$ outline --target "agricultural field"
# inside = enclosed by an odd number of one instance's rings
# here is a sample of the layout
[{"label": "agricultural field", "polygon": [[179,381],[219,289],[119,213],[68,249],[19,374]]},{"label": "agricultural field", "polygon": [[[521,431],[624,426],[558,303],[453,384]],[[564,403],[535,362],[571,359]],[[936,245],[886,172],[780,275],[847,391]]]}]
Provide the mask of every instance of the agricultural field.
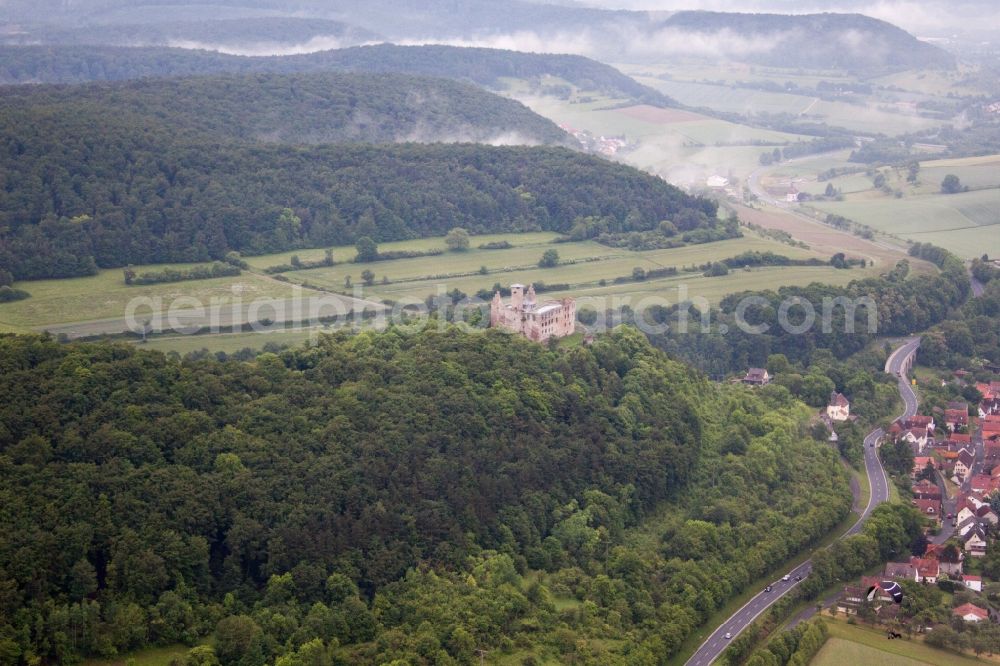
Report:
[{"label": "agricultural field", "polygon": [[214,352],[234,353],[246,348],[259,350],[270,344],[279,346],[300,347],[308,341],[315,340],[322,333],[332,332],[334,328],[321,326],[305,326],[286,330],[282,329],[269,332],[252,332],[194,335],[174,335],[152,338],[141,346],[145,349],[165,352],[176,352],[182,355],[203,350]]},{"label": "agricultural field", "polygon": [[[0,331],[44,330],[73,337],[115,334],[124,330],[124,316],[132,299],[147,299],[162,303],[161,314],[172,313],[181,326],[194,328],[214,322],[218,326],[216,334],[153,336],[146,344],[151,348],[184,352],[207,348],[213,351],[235,351],[248,346],[259,348],[268,342],[296,345],[323,330],[324,326],[286,330],[284,324],[362,309],[382,310],[381,300],[420,304],[428,297],[457,289],[471,296],[496,284],[527,283],[567,284],[567,289],[545,293],[545,297],[593,298],[592,307],[609,307],[613,298],[640,299],[654,297],[667,304],[691,297],[703,297],[714,303],[732,292],[822,282],[841,285],[877,270],[875,265],[868,269],[838,270],[828,266],[758,267],[736,270],[725,276],[706,278],[695,267],[750,251],[771,252],[795,259],[829,258],[838,247],[807,249],[782,243],[748,230],[744,238],[679,248],[635,252],[590,241],[552,243],[556,233],[534,233],[473,236],[470,251],[359,264],[347,262],[357,253],[353,246],[331,248],[337,265],[286,272],[281,281],[263,272],[266,267],[289,263],[294,253],[304,262],[322,260],[326,250],[316,249],[246,258],[251,267],[240,276],[142,286],[125,286],[121,270],[105,270],[91,277],[23,282],[16,285],[32,293],[29,299],[0,305]],[[381,251],[444,249],[443,237],[381,244]],[[676,267],[680,274],[655,279],[615,282],[615,278],[630,278],[637,267],[647,270]],[[152,319],[153,329],[170,328],[168,317],[157,318],[149,304],[137,310],[137,320]],[[559,252],[560,265],[550,268],[538,268],[539,259],[548,248]],[[239,321],[265,322],[260,334],[233,328]],[[476,246],[501,240],[512,244],[510,249],[486,250]],[[376,276],[372,285],[362,285],[361,272],[370,269]],[[161,270],[162,266],[138,266],[136,271]],[[871,258],[845,248],[851,256]],[[346,287],[346,277],[351,276],[351,288]]]},{"label": "agricultural field", "polygon": [[899,199],[886,195],[869,198],[850,198],[842,202],[814,202],[809,205],[822,212],[840,215],[883,232],[920,242],[930,242],[948,249],[964,258],[972,258],[987,253],[993,256],[1000,255],[1000,189],[989,189],[949,195],[937,194],[904,197]]},{"label": "agricultural field", "polygon": [[894,135],[926,129],[941,125],[940,121],[900,112],[893,112],[879,107],[887,106],[888,102],[870,102],[864,106],[845,102],[830,101],[804,95],[769,92],[723,85],[666,80],[657,78],[639,78],[641,82],[671,97],[684,105],[699,108],[708,108],[722,112],[749,115],[765,113],[784,113],[797,115],[804,120],[822,123],[858,132]]},{"label": "agricultural field", "polygon": [[845,664],[863,664],[873,666],[915,666],[924,664],[938,666],[972,666],[976,664],[996,664],[996,659],[978,658],[968,654],[960,654],[928,647],[919,638],[887,640],[884,631],[857,625],[850,625],[842,620],[826,619],[830,637],[825,645],[811,662],[811,666],[841,666]]},{"label": "agricultural field", "polygon": [[[627,294],[650,291],[649,286],[663,282],[697,282],[700,274],[683,274],[664,280],[608,285],[616,278],[631,276],[636,267],[648,270],[671,267],[681,270],[730,257],[746,251],[770,251],[793,258],[830,257],[752,234],[743,238],[680,248],[634,252],[619,248],[612,248],[590,241],[525,245],[505,250],[474,250],[437,256],[393,260],[362,265],[346,264],[297,271],[285,274],[291,279],[338,291],[344,290],[348,275],[356,285],[361,270],[367,268],[375,273],[375,282],[364,290],[366,299],[399,301],[404,299],[422,301],[428,296],[456,289],[471,295],[496,283],[524,283],[569,284],[572,293]],[[784,277],[784,268],[760,268],[753,271],[770,275],[762,280],[772,286],[837,278],[841,273],[859,275],[860,271],[839,271],[826,267],[798,267],[804,272]],[[561,264],[551,268],[540,268],[536,265],[545,249],[555,249],[559,254]],[[727,293],[742,289],[746,278],[742,274],[725,289],[712,288],[716,300]],[[704,278],[706,285],[727,282],[726,278]]]},{"label": "agricultural field", "polygon": [[982,95],[985,91],[975,87],[967,85],[964,80],[971,71],[970,66],[962,65],[955,71],[939,70],[909,70],[892,74],[871,80],[872,84],[885,87],[889,87],[941,97],[945,97],[949,94],[960,96],[973,96]]},{"label": "agricultural field", "polygon": [[737,62],[728,62],[723,68],[716,62],[710,62],[695,59],[687,61],[675,59],[668,64],[617,64],[616,68],[634,78],[659,78],[667,80],[694,82],[723,82],[727,83],[744,82],[770,82],[780,84],[791,82],[801,87],[815,87],[820,81],[835,82],[849,82],[857,80],[841,72],[832,70],[826,71],[795,69],[784,69]]},{"label": "agricultural field", "polygon": [[577,102],[548,97],[521,96],[517,98],[540,114],[562,125],[604,136],[624,136],[628,145],[613,158],[660,176],[674,184],[703,186],[707,177],[716,174],[734,178],[744,178],[757,167],[760,154],[769,147],[786,145],[808,140],[806,136],[750,127],[678,109],[661,109],[644,105],[624,106],[624,101],[603,98],[588,102]]},{"label": "agricultural field", "polygon": [[[161,299],[165,304],[182,297],[188,297],[205,304],[214,302],[224,307],[238,301],[247,301],[264,298],[286,298],[292,296],[292,287],[264,276],[246,272],[238,276],[148,285],[125,285],[121,269],[101,270],[97,275],[70,279],[56,279],[20,282],[14,285],[31,293],[31,299],[0,304],[0,330],[25,332],[65,323],[122,317],[132,299]],[[161,271],[167,268],[190,268],[199,264],[184,265],[135,266],[136,272]]]}]

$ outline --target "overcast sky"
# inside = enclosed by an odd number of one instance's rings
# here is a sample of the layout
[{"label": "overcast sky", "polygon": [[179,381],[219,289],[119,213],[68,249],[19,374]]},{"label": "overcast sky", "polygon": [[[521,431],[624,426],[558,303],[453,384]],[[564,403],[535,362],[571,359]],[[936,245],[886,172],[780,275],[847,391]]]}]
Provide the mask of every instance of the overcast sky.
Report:
[{"label": "overcast sky", "polygon": [[856,12],[886,20],[919,35],[940,36],[964,27],[971,27],[977,30],[987,27],[1000,30],[1000,0],[632,0],[582,0],[581,4],[609,8],[663,10],[700,9],[724,11],[769,11],[783,13],[832,12]]}]

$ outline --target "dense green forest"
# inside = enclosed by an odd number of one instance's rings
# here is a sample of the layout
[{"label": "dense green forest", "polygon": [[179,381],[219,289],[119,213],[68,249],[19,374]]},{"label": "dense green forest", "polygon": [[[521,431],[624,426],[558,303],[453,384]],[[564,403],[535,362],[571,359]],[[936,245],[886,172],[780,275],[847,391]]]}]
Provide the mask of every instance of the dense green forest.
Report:
[{"label": "dense green forest", "polygon": [[254,73],[102,83],[74,86],[33,86],[4,88],[2,109],[55,109],[69,107],[97,110],[111,117],[147,118],[149,123],[168,124],[172,131],[205,133],[217,138],[286,143],[334,143],[453,142],[543,144],[573,147],[579,144],[549,120],[539,116],[520,103],[482,90],[474,85],[445,79],[397,74],[318,72],[298,74]]},{"label": "dense green forest", "polygon": [[851,498],[833,451],[804,434],[807,412],[785,392],[713,386],[652,348],[638,331],[621,327],[589,347],[557,351],[496,332],[471,335],[455,329],[331,336],[308,348],[259,356],[254,362],[178,361],[123,345],[63,345],[38,337],[0,337],[0,492],[4,540],[0,540],[0,652],[11,662],[39,657],[64,664],[89,653],[109,655],[152,644],[190,643],[210,633],[222,664],[262,664],[283,654],[294,665],[315,651],[341,663],[471,663],[476,649],[505,652],[527,649],[585,663],[660,663],[711,613],[770,567],[819,537],[846,515]]},{"label": "dense green forest", "polygon": [[[19,279],[75,276],[130,263],[191,262],[223,257],[230,249],[249,254],[351,243],[363,236],[385,241],[444,234],[457,225],[475,233],[521,230],[569,231],[577,219],[593,216],[612,219],[616,232],[649,230],[668,219],[684,230],[717,225],[715,202],[688,196],[660,179],[629,167],[564,149],[441,144],[288,146],[235,140],[179,125],[138,108],[130,114],[97,101],[36,104],[30,91],[0,97],[0,266]],[[216,127],[221,121],[205,120],[202,127]],[[293,208],[295,215],[282,217],[284,208]],[[40,100],[54,93],[40,88]]]},{"label": "dense green forest", "polygon": [[924,335],[918,357],[921,364],[950,369],[962,368],[973,370],[984,360],[1000,364],[1000,332],[997,322],[1000,317],[1000,271],[996,271],[997,276],[986,283],[983,295],[965,303],[955,316],[943,321]]},{"label": "dense green forest", "polygon": [[185,49],[82,46],[44,46],[0,47],[0,83],[73,83],[97,80],[117,80],[143,77],[264,71],[284,73],[327,71],[392,72],[455,79],[493,88],[502,88],[504,77],[539,81],[544,77],[556,77],[582,89],[603,93],[609,96],[659,105],[671,104],[670,99],[607,65],[581,56],[525,53],[507,50],[430,45],[404,46],[381,44],[297,55],[266,57],[245,57]]},{"label": "dense green forest", "polygon": [[[891,270],[879,277],[856,280],[843,287],[815,283],[804,287],[795,286],[757,292],[741,292],[725,297],[718,307],[711,310],[709,326],[701,327],[702,313],[690,306],[682,318],[692,320],[686,330],[679,326],[678,308],[654,309],[644,315],[653,320],[673,325],[669,331],[650,337],[657,346],[714,376],[743,371],[748,367],[764,367],[772,354],[781,353],[792,362],[808,366],[817,350],[824,350],[838,359],[845,359],[863,350],[878,337],[907,335],[924,330],[945,320],[967,300],[970,290],[968,273],[962,261],[938,247],[927,256],[937,260],[940,270],[937,274],[909,275],[909,261],[903,259]],[[788,308],[789,331],[780,325],[781,304],[795,299],[802,303]],[[793,329],[805,321],[807,311],[814,312],[816,324],[803,331]],[[829,326],[823,326],[823,312],[830,311]],[[875,331],[869,329],[870,323],[875,323]]]}]

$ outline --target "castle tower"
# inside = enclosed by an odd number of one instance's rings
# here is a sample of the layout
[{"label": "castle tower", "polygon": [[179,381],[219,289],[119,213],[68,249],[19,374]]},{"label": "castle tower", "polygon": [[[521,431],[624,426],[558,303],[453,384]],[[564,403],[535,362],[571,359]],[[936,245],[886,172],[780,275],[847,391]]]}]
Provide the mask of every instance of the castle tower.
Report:
[{"label": "castle tower", "polygon": [[529,286],[527,293],[525,297],[525,305],[528,307],[534,307],[536,303],[536,294],[534,289],[533,284]]},{"label": "castle tower", "polygon": [[502,320],[503,304],[500,292],[496,291],[492,300],[490,310],[490,322],[491,326],[497,326]]},{"label": "castle tower", "polygon": [[514,309],[518,311],[522,310],[522,305],[524,301],[524,285],[518,284],[514,284],[510,286],[511,292],[511,304]]}]

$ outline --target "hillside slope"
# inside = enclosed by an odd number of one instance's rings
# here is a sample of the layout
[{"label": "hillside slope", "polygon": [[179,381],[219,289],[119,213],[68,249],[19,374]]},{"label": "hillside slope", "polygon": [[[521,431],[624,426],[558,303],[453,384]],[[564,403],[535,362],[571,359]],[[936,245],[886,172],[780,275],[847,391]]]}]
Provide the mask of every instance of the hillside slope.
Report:
[{"label": "hillside slope", "polygon": [[[664,220],[674,220],[682,230],[714,223],[717,205],[687,195],[654,176],[623,165],[559,147],[497,147],[469,144],[332,145],[293,146],[232,137],[224,118],[258,118],[258,114],[233,111],[199,125],[183,112],[173,121],[167,106],[133,107],[105,103],[96,88],[76,102],[65,99],[65,92],[42,89],[21,89],[0,98],[0,264],[21,279],[88,274],[98,266],[218,259],[231,250],[254,253],[352,243],[366,235],[380,241],[442,235],[457,225],[476,233],[522,230],[568,231],[579,217],[606,218],[620,232],[650,230]],[[295,210],[295,221],[281,213],[286,207]],[[49,93],[62,100],[52,104]]]},{"label": "hillside slope", "polygon": [[646,664],[671,654],[714,611],[777,563],[820,537],[846,515],[851,502],[845,476],[831,447],[802,435],[809,411],[779,393],[714,386],[652,348],[635,329],[620,328],[585,348],[554,350],[494,331],[474,335],[453,329],[326,336],[313,347],[259,357],[253,363],[177,360],[124,345],[63,345],[41,338],[0,336],[0,530],[0,641],[5,655],[30,656],[46,663],[74,663],[80,656],[118,656],[143,646],[209,641],[222,664],[312,663],[382,664],[473,663],[475,649],[548,655],[555,663]]},{"label": "hillside slope", "polygon": [[167,122],[173,130],[206,133],[217,139],[225,138],[284,143],[335,143],[354,142],[387,143],[403,141],[430,142],[467,142],[573,146],[577,144],[553,123],[517,102],[485,91],[473,85],[445,79],[392,74],[319,72],[302,74],[263,73],[99,83],[80,86],[16,87],[3,90],[2,108],[17,109],[94,105],[113,117],[142,116],[155,123]]}]

